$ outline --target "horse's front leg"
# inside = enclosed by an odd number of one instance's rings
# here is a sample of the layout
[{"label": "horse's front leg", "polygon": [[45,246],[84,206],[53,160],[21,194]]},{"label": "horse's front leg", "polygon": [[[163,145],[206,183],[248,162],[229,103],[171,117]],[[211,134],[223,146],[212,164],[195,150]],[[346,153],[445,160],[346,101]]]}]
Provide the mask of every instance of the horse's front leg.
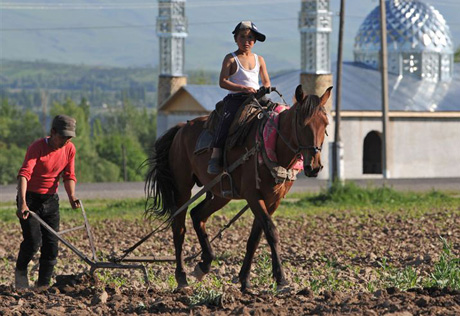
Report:
[{"label": "horse's front leg", "polygon": [[246,251],[245,257],[239,275],[239,280],[241,284],[241,291],[244,292],[251,287],[250,278],[250,273],[251,267],[255,252],[258,247],[260,240],[262,232],[262,227],[256,218],[253,223],[250,235],[247,242]]},{"label": "horse's front leg", "polygon": [[172,223],[173,237],[175,249],[176,263],[175,278],[178,284],[178,289],[180,289],[188,286],[188,284],[184,267],[184,261],[182,249],[183,247],[186,230],[185,221],[187,211],[183,211],[174,218]]},{"label": "horse's front leg", "polygon": [[[268,211],[263,199],[259,198],[260,199],[249,199],[248,202],[257,220],[260,224],[265,234],[266,238],[271,250],[272,263],[272,267],[273,275],[276,281],[278,286],[283,286],[287,284],[281,262],[280,253],[279,234],[277,229]],[[245,262],[245,264],[251,264],[246,262]]]},{"label": "horse's front leg", "polygon": [[230,200],[215,196],[213,198],[212,194],[208,192],[206,198],[190,212],[195,230],[202,249],[201,261],[196,266],[193,274],[200,282],[204,277],[210,271],[212,262],[215,258],[206,230],[206,221],[212,214],[227,204]]}]

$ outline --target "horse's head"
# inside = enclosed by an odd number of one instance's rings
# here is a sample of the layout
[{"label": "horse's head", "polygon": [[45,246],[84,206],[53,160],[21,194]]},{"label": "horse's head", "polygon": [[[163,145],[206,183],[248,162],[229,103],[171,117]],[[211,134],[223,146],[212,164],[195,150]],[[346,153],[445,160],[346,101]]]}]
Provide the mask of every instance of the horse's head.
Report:
[{"label": "horse's head", "polygon": [[331,94],[332,87],[329,87],[321,97],[314,95],[306,95],[303,90],[301,84],[296,88],[295,97],[297,102],[295,105],[296,116],[295,129],[298,151],[303,155],[304,163],[304,171],[306,176],[311,177],[316,177],[323,167],[321,163],[321,152],[326,132],[326,128],[329,122],[327,116],[326,111],[324,106]]}]

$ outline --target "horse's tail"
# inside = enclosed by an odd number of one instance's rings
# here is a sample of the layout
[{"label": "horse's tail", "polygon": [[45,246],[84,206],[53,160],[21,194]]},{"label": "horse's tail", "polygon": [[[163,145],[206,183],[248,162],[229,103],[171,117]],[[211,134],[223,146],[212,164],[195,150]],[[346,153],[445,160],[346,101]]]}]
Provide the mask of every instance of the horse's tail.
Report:
[{"label": "horse's tail", "polygon": [[167,221],[170,221],[176,208],[175,197],[177,194],[177,190],[169,163],[169,153],[174,137],[182,126],[178,125],[169,130],[155,142],[152,154],[146,161],[146,165],[149,165],[149,170],[147,174],[144,188],[147,198],[145,208],[145,216],[149,218],[166,218]]}]

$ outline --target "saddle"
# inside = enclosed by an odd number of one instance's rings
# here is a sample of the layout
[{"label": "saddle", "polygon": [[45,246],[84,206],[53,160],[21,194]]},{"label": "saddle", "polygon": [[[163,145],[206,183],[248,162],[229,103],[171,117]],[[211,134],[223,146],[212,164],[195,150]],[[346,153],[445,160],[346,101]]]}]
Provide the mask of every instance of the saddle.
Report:
[{"label": "saddle", "polygon": [[[244,142],[252,126],[256,119],[262,111],[258,106],[251,102],[239,108],[235,116],[235,118],[230,127],[225,146],[227,151],[235,146],[241,146]],[[203,132],[198,141],[195,153],[199,150],[200,154],[204,148],[201,148],[207,143],[211,141],[216,129],[223,114],[224,108],[224,101],[219,101],[216,105],[215,109],[210,114],[204,125],[204,129],[207,131],[207,135]],[[268,99],[260,100],[260,105],[266,109],[274,106],[275,104]]]}]

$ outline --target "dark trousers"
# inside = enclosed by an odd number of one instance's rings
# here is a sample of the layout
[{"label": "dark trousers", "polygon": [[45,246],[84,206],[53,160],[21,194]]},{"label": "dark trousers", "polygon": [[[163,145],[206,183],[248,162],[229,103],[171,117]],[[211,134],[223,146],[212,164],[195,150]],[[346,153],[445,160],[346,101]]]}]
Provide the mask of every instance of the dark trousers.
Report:
[{"label": "dark trousers", "polygon": [[216,129],[211,147],[216,148],[224,148],[225,144],[231,125],[238,110],[241,105],[246,99],[249,96],[246,94],[229,94],[223,99],[224,103],[223,114],[220,119],[219,123]]},{"label": "dark trousers", "polygon": [[[39,271],[38,286],[49,285],[55,264],[57,263],[58,247],[58,241],[57,237],[48,232],[42,225],[30,215],[26,220],[20,219],[20,223],[22,228],[23,240],[21,244],[17,260],[16,267],[19,270],[26,270],[29,263],[40,248]],[[59,231],[60,214],[59,213],[59,198],[58,194],[39,194],[31,192],[26,192],[26,198],[27,206],[44,220],[50,226],[56,231]]]}]

